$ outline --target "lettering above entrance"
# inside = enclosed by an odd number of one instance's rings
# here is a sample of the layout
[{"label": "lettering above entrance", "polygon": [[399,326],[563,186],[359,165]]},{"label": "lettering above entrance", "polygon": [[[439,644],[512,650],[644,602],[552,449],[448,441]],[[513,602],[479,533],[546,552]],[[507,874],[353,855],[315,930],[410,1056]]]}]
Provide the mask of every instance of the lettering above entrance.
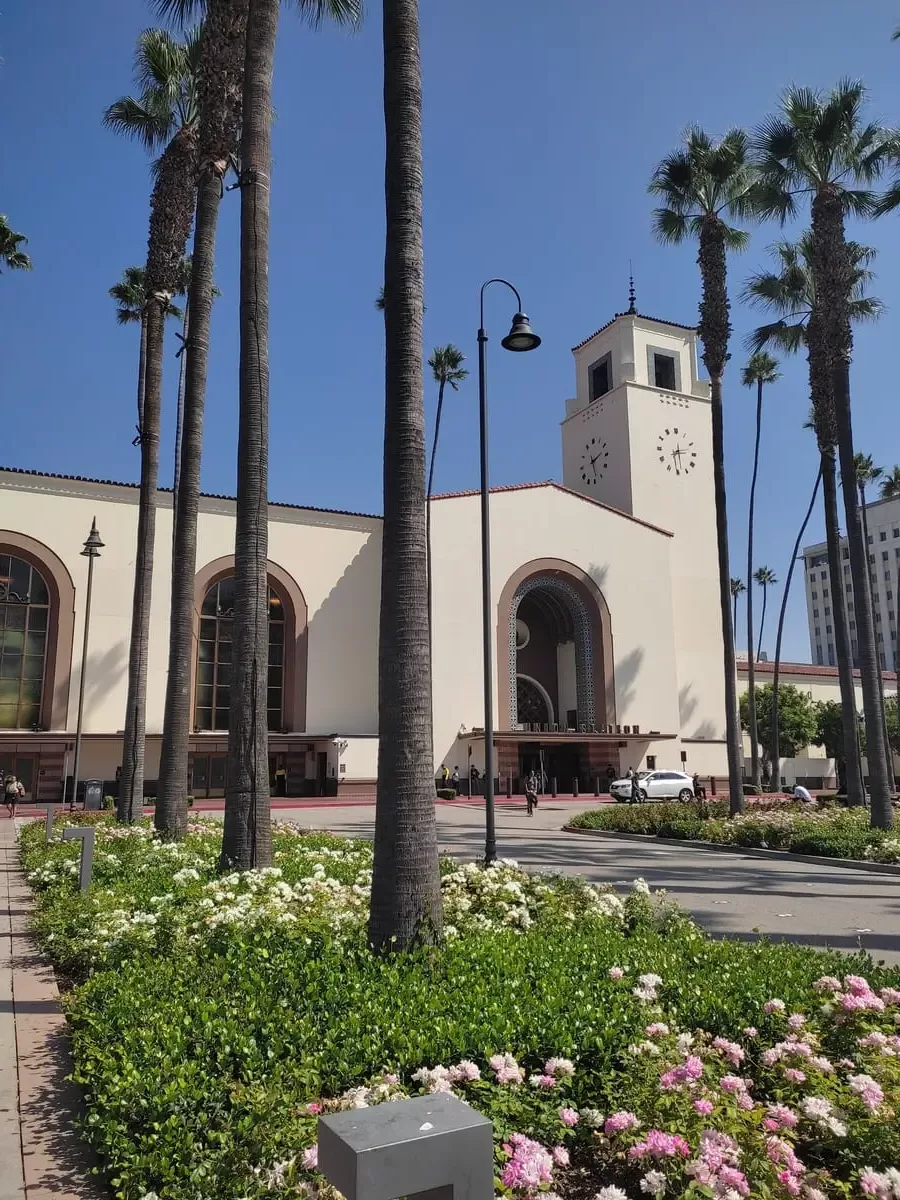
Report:
[{"label": "lettering above entrance", "polygon": [[524,565],[510,577],[503,590],[498,607],[497,635],[499,699],[498,728],[514,730],[526,726],[548,732],[598,728],[615,722],[615,705],[611,621],[605,598],[593,578],[573,564],[553,559],[540,559]]}]

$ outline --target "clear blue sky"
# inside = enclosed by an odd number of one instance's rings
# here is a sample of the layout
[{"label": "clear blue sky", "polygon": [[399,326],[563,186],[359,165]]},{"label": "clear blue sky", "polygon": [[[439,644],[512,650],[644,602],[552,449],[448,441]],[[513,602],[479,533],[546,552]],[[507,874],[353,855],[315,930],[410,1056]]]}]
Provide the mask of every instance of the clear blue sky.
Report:
[{"label": "clear blue sky", "polygon": [[[889,42],[900,12],[889,0],[760,0],[752,7],[698,0],[611,5],[589,0],[422,0],[426,178],[427,347],[452,340],[474,359],[478,286],[490,274],[515,281],[545,342],[539,352],[520,359],[498,352],[510,306],[499,292],[491,302],[492,473],[497,484],[561,476],[558,422],[574,385],[570,347],[627,304],[628,259],[633,259],[640,309],[681,322],[695,320],[699,285],[692,248],[670,249],[653,242],[646,184],[654,165],[692,120],[715,132],[763,118],[787,82],[828,87],[842,74],[861,75],[872,89],[872,112],[900,125],[900,45]],[[7,0],[0,18],[0,106],[4,155],[0,207],[29,239],[35,272],[0,278],[0,401],[3,417],[0,463],[51,471],[134,481],[139,468],[133,435],[137,333],[117,327],[107,291],[125,266],[145,259],[148,186],[147,161],[138,146],[119,141],[100,126],[104,107],[131,87],[131,57],[137,33],[154,20],[140,1]],[[276,73],[271,282],[271,496],[277,500],[371,511],[381,508],[382,324],[373,302],[382,278],[383,221],[380,5],[373,2],[362,33],[310,32],[287,8],[283,13]],[[812,435],[800,430],[808,407],[804,364],[790,365],[767,401],[757,556],[781,576],[817,467]],[[879,249],[877,292],[889,307],[880,325],[859,333],[853,377],[856,443],[889,467],[900,459],[897,412],[900,216],[883,220],[862,235]],[[203,479],[205,490],[232,493],[235,474],[237,350],[237,193],[228,194],[222,220]],[[742,336],[755,320],[735,303],[733,359],[727,383],[727,461],[734,575],[742,562],[752,434],[752,396],[738,385]],[[476,396],[472,380],[450,401],[436,477],[440,490],[477,485]],[[731,263],[733,293],[779,233],[770,226],[754,232],[751,250]],[[809,656],[801,587],[792,601],[787,654]],[[171,445],[176,367],[174,328],[166,364],[165,446]],[[774,615],[765,642],[774,648]],[[161,481],[172,478],[166,453]]]}]

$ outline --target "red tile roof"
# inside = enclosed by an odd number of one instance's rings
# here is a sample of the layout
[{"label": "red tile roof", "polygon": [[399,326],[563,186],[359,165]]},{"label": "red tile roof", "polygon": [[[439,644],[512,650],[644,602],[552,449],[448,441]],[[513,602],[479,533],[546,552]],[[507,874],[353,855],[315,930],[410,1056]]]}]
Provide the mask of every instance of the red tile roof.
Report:
[{"label": "red tile roof", "polygon": [[572,348],[573,352],[580,349],[596,336],[608,328],[620,318],[627,316],[634,316],[661,324],[664,324],[689,331],[696,332],[696,325],[685,325],[666,319],[653,317],[646,314],[625,312],[616,313],[612,319]]},{"label": "red tile roof", "polygon": [[[779,675],[795,675],[836,679],[838,675],[837,667],[828,666],[805,663],[781,662],[779,668]],[[774,662],[768,661],[756,661],[755,670],[756,674],[774,675]],[[738,659],[737,667],[739,674],[747,674],[749,665],[746,659]],[[896,681],[897,676],[895,671],[882,670],[882,676],[884,680]],[[860,672],[857,668],[851,672],[857,681],[860,677]]]}]

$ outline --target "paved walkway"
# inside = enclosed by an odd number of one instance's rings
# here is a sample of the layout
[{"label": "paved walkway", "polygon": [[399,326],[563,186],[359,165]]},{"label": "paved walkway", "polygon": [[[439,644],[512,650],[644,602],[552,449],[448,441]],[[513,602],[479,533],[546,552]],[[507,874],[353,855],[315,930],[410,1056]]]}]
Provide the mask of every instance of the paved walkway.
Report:
[{"label": "paved walkway", "polygon": [[0,818],[0,1200],[92,1200],[104,1194],[88,1174],[88,1158],[73,1128],[80,1107],[77,1089],[65,1080],[71,1069],[67,1031],[53,972],[27,932],[31,896],[20,869],[13,821]]}]

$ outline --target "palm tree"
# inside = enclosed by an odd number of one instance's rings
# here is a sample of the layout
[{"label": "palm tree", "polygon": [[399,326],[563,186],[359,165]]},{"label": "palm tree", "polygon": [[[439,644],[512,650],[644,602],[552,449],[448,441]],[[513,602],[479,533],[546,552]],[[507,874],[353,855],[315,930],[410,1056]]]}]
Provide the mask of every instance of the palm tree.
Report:
[{"label": "palm tree", "polygon": [[895,465],[890,472],[886,472],[883,476],[880,485],[880,499],[892,499],[900,496],[900,466]]},{"label": "palm tree", "polygon": [[430,630],[432,602],[431,512],[431,503],[436,455],[438,443],[445,386],[449,384],[454,391],[458,391],[459,385],[468,375],[468,370],[461,365],[465,360],[465,355],[451,343],[434,349],[428,363],[432,370],[433,378],[438,384],[438,396],[436,412],[434,436],[429,465],[426,504],[427,581],[429,624]]},{"label": "palm tree", "polygon": [[424,283],[422,227],[422,114],[418,0],[383,0],[386,237],[384,287],[385,358],[384,510],[379,647],[379,753],[369,939],[377,950],[401,949],[439,937],[441,928],[440,880],[435,817],[427,565],[422,326]]},{"label": "palm tree", "polygon": [[777,630],[773,677],[772,712],[772,746],[771,750],[772,770],[772,791],[780,791],[780,751],[778,699],[779,675],[783,631],[787,605],[792,580],[802,541],[814,508],[822,476],[822,468],[820,463],[809,504],[795,540],[786,577],[779,614]]},{"label": "palm tree", "polygon": [[763,389],[780,378],[777,361],[765,351],[761,350],[753,354],[742,372],[742,384],[747,387],[755,386],[757,391],[754,454],[748,513],[747,607],[748,665],[748,698],[749,734],[751,745],[751,775],[753,784],[759,788],[761,782],[761,773],[757,727],[755,679],[755,657],[753,647],[753,599],[752,576],[755,497],[758,472],[762,414]]},{"label": "palm tree", "polygon": [[[181,836],[186,828],[189,749],[191,668],[193,655],[193,605],[204,413],[212,303],[218,293],[213,283],[217,222],[225,174],[235,162],[241,116],[249,0],[154,0],[159,14],[177,20],[182,26],[202,16],[201,57],[199,180],[188,299],[190,329],[182,359],[184,370],[184,398],[174,531],[169,654],[156,824],[167,836]],[[356,21],[360,14],[358,0],[296,0],[302,13],[313,25],[330,16],[338,21]]]},{"label": "palm tree", "polygon": [[[857,452],[854,456],[855,479],[859,494],[859,500],[867,558],[869,554],[868,547],[870,543],[867,514],[866,488],[868,484],[877,482],[884,476],[884,469],[874,464],[872,456]],[[881,658],[880,652],[876,656],[877,673],[884,737],[887,757],[886,766],[888,777],[893,785],[893,759],[890,747],[884,698],[884,687]],[[875,597],[872,593],[872,622],[876,624],[875,611]]]},{"label": "palm tree", "polygon": [[777,578],[774,571],[766,566],[760,566],[753,575],[753,580],[763,588],[763,603],[760,624],[760,630],[757,651],[757,659],[761,652],[767,601],[767,591],[768,587],[777,583]]},{"label": "palm tree", "polygon": [[733,605],[732,624],[733,632],[736,632],[737,622],[737,604],[739,595],[747,590],[743,580],[736,578],[731,578],[730,583],[730,592],[733,599]]},{"label": "palm tree", "polygon": [[845,234],[845,216],[867,217],[875,212],[878,200],[869,187],[885,171],[898,149],[898,137],[874,123],[863,123],[864,86],[858,81],[843,80],[828,94],[794,86],[783,94],[780,112],[765,121],[754,140],[760,173],[759,212],[786,219],[797,214],[799,196],[809,198],[811,213],[812,260],[815,300],[807,331],[811,370],[824,371],[830,377],[850,558],[852,586],[855,596],[861,685],[869,755],[872,825],[888,829],[893,821],[878,676],[867,550],[863,537],[853,465],[854,457],[849,378],[852,345],[851,310],[855,273]]},{"label": "palm tree", "polygon": [[163,323],[177,285],[194,211],[197,142],[199,34],[194,30],[180,43],[164,30],[150,29],[140,35],[135,57],[135,76],[142,90],[138,98],[127,96],[112,104],[103,118],[108,128],[140,141],[149,152],[163,151],[154,164],[145,288],[146,341],[143,408],[141,431],[141,477],[127,699],[118,805],[119,820],[130,821],[141,818],[143,801],[147,670],[158,476],[163,343]]},{"label": "palm tree", "polygon": [[32,263],[30,257],[19,247],[27,244],[28,240],[26,236],[11,229],[6,215],[0,213],[0,264],[4,264],[8,270],[32,270]]},{"label": "palm tree", "polygon": [[[815,287],[812,265],[812,233],[805,232],[797,243],[779,242],[771,249],[778,269],[752,275],[744,288],[743,299],[774,314],[776,319],[759,327],[747,340],[752,351],[765,346],[776,346],[786,353],[796,353],[805,347],[810,360],[809,375],[812,409],[809,425],[815,432],[820,458],[833,625],[840,690],[848,804],[861,807],[865,801],[857,733],[857,714],[846,597],[844,583],[835,455],[836,429],[829,371],[817,363],[808,340],[808,327],[815,305]],[[874,276],[869,266],[877,251],[852,241],[846,245],[854,271],[849,316],[852,322],[876,320],[884,309],[881,301],[865,293]]]},{"label": "palm tree", "polygon": [[[133,266],[125,269],[120,281],[109,289],[109,296],[116,301],[116,320],[119,325],[137,323],[141,324],[137,397],[138,422],[136,427],[137,433],[134,444],[139,445],[143,416],[145,363],[146,359],[146,303],[145,268],[138,266]],[[164,315],[181,319],[183,315],[182,310],[170,302]]]},{"label": "palm tree", "polygon": [[702,283],[699,332],[703,347],[703,360],[710,377],[710,388],[721,615],[723,633],[726,733],[731,813],[743,811],[741,735],[736,696],[736,669],[732,622],[724,460],[722,385],[731,328],[727,287],[726,251],[743,249],[748,239],[747,233],[728,224],[724,218],[740,218],[748,213],[756,176],[748,159],[748,137],[740,130],[731,130],[717,143],[696,126],[686,131],[684,146],[663,159],[654,172],[649,191],[662,198],[663,206],[654,211],[655,234],[664,242],[680,243],[690,237],[699,239],[699,261]]}]

